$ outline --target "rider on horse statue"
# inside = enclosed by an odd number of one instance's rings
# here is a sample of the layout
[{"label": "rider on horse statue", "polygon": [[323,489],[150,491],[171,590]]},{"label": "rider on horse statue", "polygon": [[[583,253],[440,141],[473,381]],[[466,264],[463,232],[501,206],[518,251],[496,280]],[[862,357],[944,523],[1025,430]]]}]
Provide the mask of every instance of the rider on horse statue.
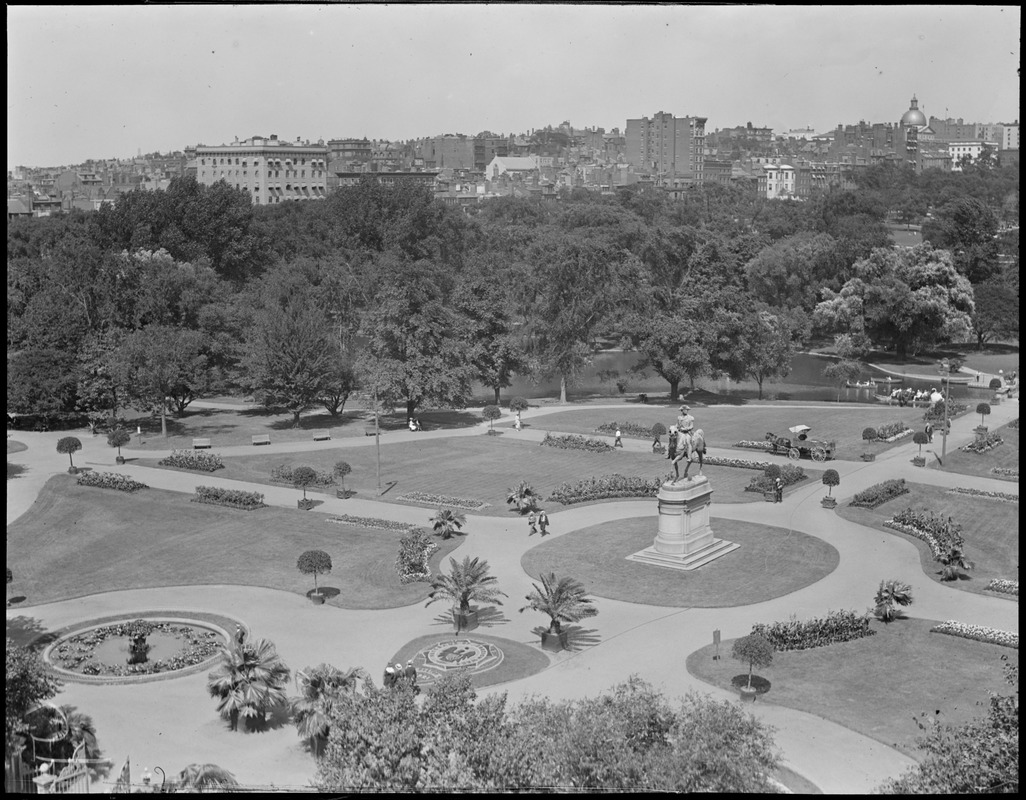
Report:
[{"label": "rider on horse statue", "polygon": [[677,422],[677,441],[676,456],[673,461],[676,482],[680,477],[678,464],[682,460],[686,461],[684,473],[684,478],[688,480],[688,473],[691,463],[696,457],[699,462],[699,474],[701,474],[705,449],[705,443],[703,431],[695,428],[695,419],[690,413],[690,407],[686,405],[681,405]]}]

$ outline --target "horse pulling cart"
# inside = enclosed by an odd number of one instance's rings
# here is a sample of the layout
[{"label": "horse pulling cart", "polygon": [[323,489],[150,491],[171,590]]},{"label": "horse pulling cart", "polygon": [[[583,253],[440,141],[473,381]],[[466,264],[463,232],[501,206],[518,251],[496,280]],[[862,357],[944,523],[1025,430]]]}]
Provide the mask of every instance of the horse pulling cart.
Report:
[{"label": "horse pulling cart", "polygon": [[836,446],[834,441],[810,439],[808,435],[811,428],[805,425],[797,425],[789,429],[790,437],[777,436],[773,433],[767,433],[765,438],[772,444],[772,454],[785,454],[790,460],[798,460],[804,457],[820,462],[833,458]]}]

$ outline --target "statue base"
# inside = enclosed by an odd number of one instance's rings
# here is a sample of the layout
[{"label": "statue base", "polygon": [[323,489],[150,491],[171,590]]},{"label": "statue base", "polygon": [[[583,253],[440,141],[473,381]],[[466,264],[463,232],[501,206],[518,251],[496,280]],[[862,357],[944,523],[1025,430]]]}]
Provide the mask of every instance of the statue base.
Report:
[{"label": "statue base", "polygon": [[626,557],[630,560],[653,565],[689,571],[705,565],[739,548],[738,544],[716,538],[710,525],[710,513],[712,490],[707,477],[700,475],[663,484],[657,496],[659,507],[658,533],[652,546]]}]

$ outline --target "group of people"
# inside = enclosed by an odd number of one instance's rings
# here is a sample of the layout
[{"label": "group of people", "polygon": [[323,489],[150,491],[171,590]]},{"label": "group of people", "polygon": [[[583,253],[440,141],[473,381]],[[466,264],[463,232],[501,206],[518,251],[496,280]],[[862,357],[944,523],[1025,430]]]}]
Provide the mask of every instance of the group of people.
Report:
[{"label": "group of people", "polygon": [[690,407],[685,404],[680,407],[676,425],[670,426],[667,457],[671,460],[675,475],[675,482],[680,479],[679,463],[685,460],[684,479],[687,480],[691,463],[697,459],[699,463],[699,474],[701,474],[705,449],[705,441],[701,431],[695,429],[695,419],[690,413]]},{"label": "group of people", "polygon": [[398,662],[392,665],[386,667],[383,681],[385,688],[392,688],[404,682],[409,683],[415,692],[419,692],[419,688],[417,682],[417,672],[413,664],[412,660],[409,660],[405,668]]},{"label": "group of people", "polygon": [[939,401],[943,400],[943,396],[935,387],[928,392],[925,390],[914,390],[910,387],[905,389],[895,388],[890,395],[890,399],[892,403],[896,402],[900,407],[913,406],[919,403],[925,403],[934,404]]},{"label": "group of people", "polygon": [[408,426],[409,430],[414,432],[423,430],[423,429],[419,420],[411,416],[408,420]]},{"label": "group of people", "polygon": [[541,536],[546,535],[549,523],[547,515],[543,510],[538,510],[537,514],[532,510],[528,516],[529,536],[540,532]]}]

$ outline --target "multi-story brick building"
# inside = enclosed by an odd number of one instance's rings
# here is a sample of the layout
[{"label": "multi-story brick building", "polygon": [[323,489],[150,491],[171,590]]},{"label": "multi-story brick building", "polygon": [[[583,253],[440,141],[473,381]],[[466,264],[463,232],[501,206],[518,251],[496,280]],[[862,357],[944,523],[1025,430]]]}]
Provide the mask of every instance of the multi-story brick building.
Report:
[{"label": "multi-story brick building", "polygon": [[698,185],[704,181],[705,117],[679,117],[660,111],[651,118],[627,119],[625,145],[627,162],[638,170],[667,178],[675,185],[682,181]]},{"label": "multi-story brick building", "polygon": [[273,135],[268,138],[256,137],[226,145],[214,146],[196,145],[196,178],[199,183],[209,186],[223,179],[229,186],[247,191],[256,205],[276,204],[281,202],[324,199],[327,194],[327,163],[329,152],[325,144],[287,143]]}]

